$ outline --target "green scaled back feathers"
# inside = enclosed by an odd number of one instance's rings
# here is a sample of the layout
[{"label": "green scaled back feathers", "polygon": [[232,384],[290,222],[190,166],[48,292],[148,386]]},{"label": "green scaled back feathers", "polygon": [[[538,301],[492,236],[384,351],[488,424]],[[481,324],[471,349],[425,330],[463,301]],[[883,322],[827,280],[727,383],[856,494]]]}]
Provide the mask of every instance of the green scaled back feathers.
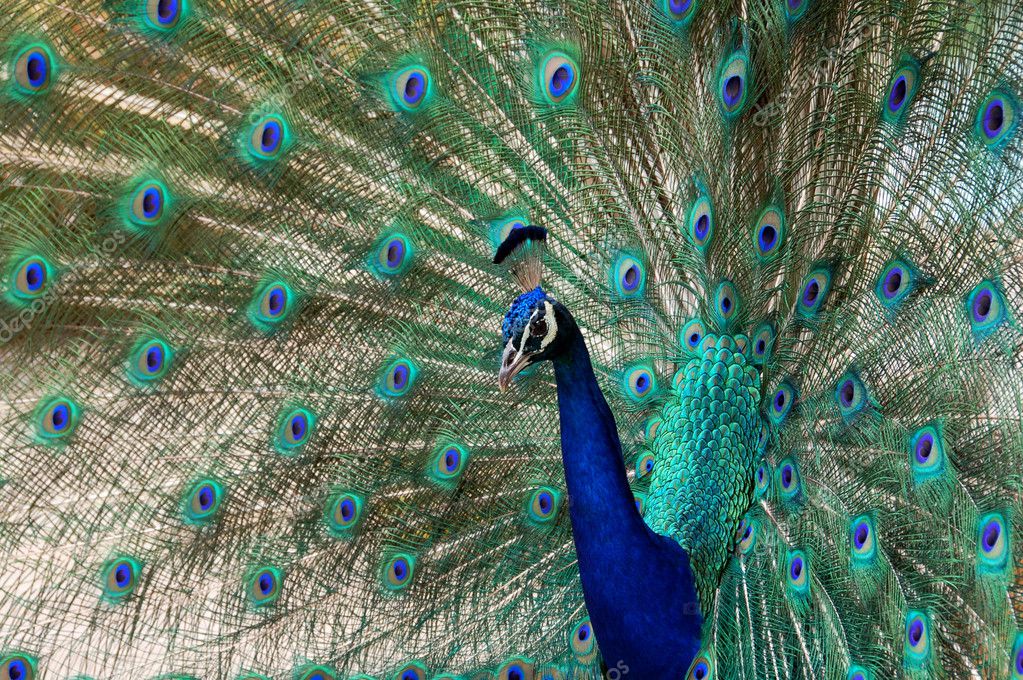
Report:
[{"label": "green scaled back feathers", "polygon": [[490,260],[509,231],[534,223],[548,228],[545,287],[578,321],[619,427],[632,489],[649,525],[681,542],[693,555],[706,629],[690,678],[1023,678],[1023,554],[1021,550],[1023,228],[1020,99],[1023,88],[1023,21],[1016,3],[847,0],[486,0],[87,0],[78,4],[7,0],[0,28],[0,677],[558,680],[630,676],[597,646],[576,571],[551,372],[529,370],[507,394],[497,391],[500,321],[516,288]]}]

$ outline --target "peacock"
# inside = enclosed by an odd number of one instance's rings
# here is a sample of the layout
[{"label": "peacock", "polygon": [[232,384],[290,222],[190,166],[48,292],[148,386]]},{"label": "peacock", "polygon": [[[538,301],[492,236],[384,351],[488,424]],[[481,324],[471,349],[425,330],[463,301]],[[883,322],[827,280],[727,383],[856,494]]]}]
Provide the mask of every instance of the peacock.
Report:
[{"label": "peacock", "polygon": [[0,35],[0,679],[271,680],[1023,679],[1023,137],[1023,4],[1010,0],[4,0]]}]

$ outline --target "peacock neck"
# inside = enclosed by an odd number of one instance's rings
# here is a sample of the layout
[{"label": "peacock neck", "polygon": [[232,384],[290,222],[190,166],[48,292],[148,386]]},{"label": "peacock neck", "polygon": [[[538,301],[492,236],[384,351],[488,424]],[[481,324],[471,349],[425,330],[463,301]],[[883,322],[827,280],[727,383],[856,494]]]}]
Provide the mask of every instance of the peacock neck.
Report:
[{"label": "peacock neck", "polygon": [[699,649],[701,621],[692,571],[686,552],[675,542],[653,533],[646,525],[637,508],[629,486],[614,418],[601,392],[581,332],[574,326],[569,330],[568,347],[554,363],[559,405],[563,461],[569,498],[569,510],[585,601],[605,663],[611,668],[620,663],[627,665],[635,678],[680,678]]}]

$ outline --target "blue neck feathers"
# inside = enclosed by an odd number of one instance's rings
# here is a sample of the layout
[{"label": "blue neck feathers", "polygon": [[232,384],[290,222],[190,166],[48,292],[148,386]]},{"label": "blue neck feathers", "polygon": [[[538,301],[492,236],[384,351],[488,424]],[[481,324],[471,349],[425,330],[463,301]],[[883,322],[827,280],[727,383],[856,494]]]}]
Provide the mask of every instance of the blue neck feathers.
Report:
[{"label": "blue neck feathers", "polygon": [[609,668],[628,666],[630,677],[649,679],[682,678],[699,649],[702,619],[688,554],[674,541],[651,532],[639,514],[628,483],[614,417],[601,392],[581,333],[573,324],[565,353],[554,361],[559,406],[563,461],[569,498],[569,508],[584,597],[603,659]]}]

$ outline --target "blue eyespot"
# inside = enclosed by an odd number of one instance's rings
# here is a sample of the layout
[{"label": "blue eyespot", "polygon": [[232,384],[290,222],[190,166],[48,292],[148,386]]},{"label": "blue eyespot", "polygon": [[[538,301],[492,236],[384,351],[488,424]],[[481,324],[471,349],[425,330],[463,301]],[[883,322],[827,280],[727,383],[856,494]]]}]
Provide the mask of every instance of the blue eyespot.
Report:
[{"label": "blue eyespot", "polygon": [[680,333],[680,340],[683,347],[691,354],[699,354],[701,345],[706,333],[704,324],[698,319],[693,319],[688,322],[683,327]]},{"label": "blue eyespot", "polygon": [[151,383],[159,380],[164,377],[169,370],[174,353],[166,343],[158,339],[143,340],[136,345],[129,363],[128,370],[129,377],[138,384]]},{"label": "blue eyespot", "polygon": [[906,665],[912,667],[920,667],[924,665],[929,657],[931,648],[930,641],[930,620],[924,612],[916,610],[911,610],[906,614],[905,627],[904,660]]},{"label": "blue eyespot", "polygon": [[800,550],[792,550],[788,552],[787,560],[786,579],[787,585],[792,592],[799,595],[805,595],[809,590],[810,585],[809,576],[809,562],[805,554]]},{"label": "blue eyespot", "polygon": [[613,289],[621,298],[629,298],[640,297],[643,293],[646,281],[646,271],[644,265],[637,258],[626,254],[619,256],[611,272]]},{"label": "blue eyespot", "polygon": [[36,299],[44,295],[50,286],[52,275],[52,268],[46,259],[39,256],[33,256],[24,259],[15,265],[9,279],[8,290],[15,300],[24,302]]},{"label": "blue eyespot", "polygon": [[543,61],[540,70],[540,78],[543,85],[542,89],[549,103],[558,104],[567,102],[574,96],[578,89],[579,69],[575,61],[565,53],[558,51],[548,54]]},{"label": "blue eyespot", "polygon": [[1003,298],[997,286],[991,281],[984,281],[974,288],[967,298],[966,304],[972,330],[977,340],[982,340],[992,334],[1006,318],[1006,311]]},{"label": "blue eyespot", "polygon": [[327,505],[326,523],[329,530],[335,537],[346,538],[352,535],[352,531],[357,527],[362,516],[364,501],[362,496],[351,492],[340,492],[330,498]]},{"label": "blue eyespot", "polygon": [[635,467],[635,472],[637,479],[643,478],[652,473],[654,468],[655,458],[653,453],[646,451],[637,459]]},{"label": "blue eyespot", "polygon": [[825,269],[819,268],[810,273],[803,281],[800,288],[801,292],[797,308],[798,313],[805,318],[815,317],[824,303],[829,292],[831,280],[830,272]]},{"label": "blue eyespot", "polygon": [[508,237],[513,230],[525,228],[529,225],[528,219],[520,215],[513,215],[491,222],[489,228],[489,232],[491,243],[496,250]]},{"label": "blue eyespot", "polygon": [[146,0],[146,13],[145,17],[146,23],[149,27],[164,31],[168,31],[177,27],[187,10],[187,0]]},{"label": "blue eyespot", "polygon": [[896,124],[902,121],[918,89],[920,74],[920,64],[910,57],[903,57],[899,67],[890,79],[881,116],[890,123]]},{"label": "blue eyespot", "polygon": [[134,592],[138,584],[138,578],[141,571],[141,564],[131,557],[124,556],[113,559],[104,567],[103,578],[103,597],[110,602],[118,602],[123,600]]},{"label": "blue eyespot", "polygon": [[57,398],[43,403],[37,411],[36,426],[38,436],[45,442],[49,442],[70,437],[77,425],[79,414],[77,404],[65,398]]},{"label": "blue eyespot", "polygon": [[688,220],[689,229],[688,230],[691,242],[703,253],[711,241],[714,230],[714,211],[712,201],[708,195],[702,193],[690,209]]},{"label": "blue eyespot", "polygon": [[755,488],[757,496],[762,496],[766,493],[770,486],[771,478],[771,470],[769,464],[763,461],[758,467],[755,473]]},{"label": "blue eyespot", "polygon": [[54,61],[48,48],[40,44],[33,44],[21,50],[15,58],[13,70],[15,86],[22,94],[29,95],[41,94],[49,88],[55,75]]},{"label": "blue eyespot", "polygon": [[725,118],[732,118],[737,116],[741,113],[748,98],[749,61],[746,53],[741,51],[732,54],[723,64],[718,81],[718,98]]},{"label": "blue eyespot", "polygon": [[761,213],[756,222],[756,227],[754,233],[754,246],[758,259],[762,262],[766,262],[775,258],[781,250],[785,235],[785,217],[780,207],[774,206],[768,206]]},{"label": "blue eyespot", "polygon": [[259,608],[271,605],[280,597],[284,577],[281,571],[273,567],[266,566],[256,568],[250,577],[247,590],[250,603],[254,607]]},{"label": "blue eyespot", "polygon": [[534,522],[545,524],[552,523],[557,515],[560,502],[560,493],[551,487],[542,486],[534,490],[530,495],[527,507],[527,517]]},{"label": "blue eyespot", "polygon": [[897,259],[886,264],[879,277],[875,289],[875,294],[885,308],[894,311],[908,298],[915,288],[917,275],[912,265],[901,259]]},{"label": "blue eyespot", "polygon": [[400,668],[395,677],[399,680],[426,680],[428,671],[424,665],[418,662],[409,662]]},{"label": "blue eyespot", "polygon": [[279,328],[288,316],[295,301],[294,291],[283,281],[275,281],[264,285],[258,289],[248,311],[248,316],[253,325],[264,332],[269,333]]},{"label": "blue eyespot", "polygon": [[404,396],[410,392],[415,382],[417,375],[417,369],[408,359],[400,358],[394,358],[385,365],[378,380],[377,391],[380,396],[386,398],[394,398]]},{"label": "blue eyespot", "polygon": [[415,111],[428,101],[432,93],[433,86],[430,72],[423,66],[412,66],[400,71],[392,78],[391,98],[398,108],[407,112]]},{"label": "blue eyespot", "polygon": [[634,493],[634,502],[638,513],[641,517],[645,515],[646,505],[646,494],[640,493],[636,492],[638,493]]},{"label": "blue eyespot", "polygon": [[692,662],[688,672],[686,676],[686,680],[715,680],[716,667],[709,651],[705,650],[701,651]]},{"label": "blue eyespot", "polygon": [[148,181],[138,185],[132,194],[129,221],[135,225],[142,227],[150,227],[160,222],[165,213],[167,202],[167,190],[161,183],[154,181]]},{"label": "blue eyespot", "polygon": [[771,398],[767,414],[771,423],[780,426],[785,420],[789,414],[796,400],[797,396],[795,388],[786,381],[779,384]]},{"label": "blue eyespot", "polygon": [[757,531],[757,522],[747,515],[739,524],[736,534],[736,543],[741,553],[747,555],[751,553],[756,545]]},{"label": "blue eyespot", "polygon": [[725,280],[718,285],[715,292],[714,306],[715,314],[719,321],[723,325],[727,325],[737,317],[741,304],[739,296],[734,284],[730,281]]},{"label": "blue eyespot", "polygon": [[644,363],[624,368],[622,375],[622,391],[627,398],[634,402],[643,402],[656,392],[657,386],[656,377],[651,366]]},{"label": "blue eyespot", "polygon": [[856,373],[850,371],[843,375],[836,384],[835,393],[835,400],[844,419],[850,420],[868,404],[868,393],[866,387]]},{"label": "blue eyespot", "polygon": [[1011,553],[1010,543],[1009,528],[1003,516],[998,512],[985,515],[979,520],[977,530],[977,538],[978,570],[983,574],[996,574],[1003,573],[1008,565],[1008,560]]},{"label": "blue eyespot", "polygon": [[283,118],[277,115],[268,115],[260,118],[252,127],[249,140],[249,150],[256,159],[263,160],[272,160],[278,158],[285,147],[290,135],[289,129]]},{"label": "blue eyespot", "polygon": [[27,654],[19,652],[12,652],[0,656],[0,677],[4,680],[35,680],[37,669],[37,660],[33,657]]},{"label": "blue eyespot", "polygon": [[413,249],[410,238],[404,234],[398,232],[394,232],[386,235],[377,242],[374,255],[370,260],[371,269],[380,277],[392,277],[402,274],[408,270],[412,263]]},{"label": "blue eyespot", "polygon": [[781,495],[785,499],[792,500],[797,498],[801,491],[801,479],[799,469],[794,459],[790,457],[782,461],[779,465],[776,471],[777,481],[777,486]]},{"label": "blue eyespot", "polygon": [[496,680],[533,680],[534,676],[534,667],[532,663],[522,658],[514,658],[506,661],[499,669],[496,676]]},{"label": "blue eyespot", "polygon": [[457,482],[464,470],[468,459],[468,452],[464,447],[456,443],[444,441],[436,449],[432,460],[427,471],[430,477],[441,486],[451,486]]},{"label": "blue eyespot", "polygon": [[935,425],[927,425],[913,434],[909,441],[909,457],[914,486],[918,486],[943,475],[946,465],[946,459],[944,443],[940,428]]},{"label": "blue eyespot", "polygon": [[874,563],[877,555],[877,544],[873,519],[868,515],[863,515],[853,519],[850,525],[849,535],[851,556],[853,566],[867,566]]},{"label": "blue eyespot", "polygon": [[675,24],[679,26],[686,26],[691,22],[696,13],[698,6],[698,0],[659,0],[666,16]]},{"label": "blue eyespot", "polygon": [[805,14],[809,5],[809,0],[782,0],[784,7],[786,19],[790,24],[795,22],[802,18]]},{"label": "blue eyespot", "polygon": [[773,325],[768,322],[764,322],[757,327],[751,339],[750,345],[751,349],[751,359],[754,364],[760,366],[764,365],[769,359],[773,348],[776,335]]},{"label": "blue eyespot", "polygon": [[404,554],[398,554],[391,557],[386,561],[384,566],[383,581],[385,587],[389,590],[395,591],[400,590],[406,587],[412,582],[414,571],[414,560],[410,555]]},{"label": "blue eyespot", "polygon": [[585,618],[574,626],[569,636],[569,641],[571,650],[580,662],[587,663],[596,658],[596,643],[589,618]]},{"label": "blue eyespot", "polygon": [[185,521],[191,524],[204,524],[213,519],[221,504],[223,496],[223,490],[219,483],[211,479],[203,479],[194,483],[186,493],[184,498],[183,511]]},{"label": "blue eyespot", "polygon": [[989,150],[997,152],[1006,146],[1014,136],[1019,123],[1018,119],[1019,105],[1017,98],[1005,90],[995,90],[988,95],[978,108],[975,125],[975,135]]},{"label": "blue eyespot", "polygon": [[278,450],[286,454],[292,454],[309,440],[315,425],[315,416],[309,411],[303,408],[298,408],[285,413],[279,422],[275,443]]}]

